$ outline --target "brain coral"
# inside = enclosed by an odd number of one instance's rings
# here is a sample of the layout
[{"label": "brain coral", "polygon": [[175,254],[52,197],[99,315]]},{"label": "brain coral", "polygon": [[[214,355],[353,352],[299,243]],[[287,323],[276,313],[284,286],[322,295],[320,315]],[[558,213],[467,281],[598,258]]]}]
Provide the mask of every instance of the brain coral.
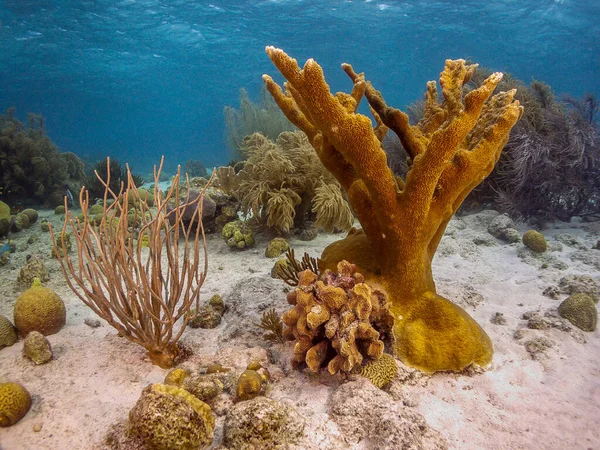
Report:
[{"label": "brain coral", "polygon": [[361,370],[361,375],[370,380],[372,384],[379,388],[383,387],[391,381],[396,376],[398,369],[395,360],[391,355],[384,353],[379,360],[372,361],[364,365]]},{"label": "brain coral", "polygon": [[17,335],[14,327],[10,321],[4,316],[0,315],[0,349],[11,346],[17,341]]},{"label": "brain coral", "polygon": [[6,427],[14,425],[16,423],[27,414],[31,406],[31,397],[29,393],[24,387],[17,383],[7,382],[9,383],[0,383],[0,427]]},{"label": "brain coral", "polygon": [[596,329],[597,321],[597,309],[594,301],[589,295],[578,293],[572,295],[566,299],[559,305],[558,310],[559,314],[564,318],[568,319],[572,324],[584,331],[592,332]]},{"label": "brain coral", "polygon": [[525,246],[537,253],[544,253],[547,249],[547,243],[545,238],[540,232],[533,230],[529,230],[523,235],[522,240]]},{"label": "brain coral", "polygon": [[187,450],[207,448],[213,443],[214,417],[210,407],[188,392],[180,387],[161,384],[154,384],[148,386],[144,389],[140,398],[129,414],[129,432],[138,437],[151,449],[176,449]]},{"label": "brain coral", "polygon": [[16,327],[21,335],[25,336],[32,331],[37,331],[46,336],[57,333],[66,324],[66,309],[64,303],[61,298],[50,289],[41,286],[39,279],[36,279],[31,288],[21,294],[16,301],[14,309],[14,322]]}]

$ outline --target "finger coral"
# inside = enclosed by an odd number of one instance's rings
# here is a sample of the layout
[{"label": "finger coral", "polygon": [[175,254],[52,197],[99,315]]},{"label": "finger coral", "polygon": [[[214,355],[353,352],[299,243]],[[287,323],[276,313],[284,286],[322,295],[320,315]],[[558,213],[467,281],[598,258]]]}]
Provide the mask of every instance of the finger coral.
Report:
[{"label": "finger coral", "polygon": [[362,275],[356,272],[356,266],[345,261],[340,261],[337,274],[327,270],[320,279],[314,272],[307,270],[300,273],[298,286],[294,292],[288,295],[288,302],[294,306],[283,314],[282,320],[287,327],[283,335],[296,341],[292,363],[296,368],[305,363],[312,372],[317,372],[326,365],[330,373],[348,372],[362,364],[363,358],[367,356],[377,359],[383,354],[384,345],[379,332],[376,328],[385,329],[390,320],[387,300],[382,291],[372,288],[365,283]]},{"label": "finger coral", "polygon": [[[289,120],[305,133],[317,156],[346,192],[350,204],[362,227],[326,248],[320,260],[320,269],[334,269],[342,259],[355,263],[366,280],[382,286],[392,303],[394,354],[408,365],[430,372],[441,370],[459,371],[472,364],[488,367],[492,358],[492,343],[482,328],[462,309],[436,293],[431,268],[432,259],[449,220],[468,194],[491,172],[508,139],[510,130],[522,115],[523,109],[514,98],[515,90],[491,95],[502,78],[502,73],[493,73],[477,88],[463,96],[463,87],[470,79],[476,67],[461,60],[447,60],[439,79],[443,101],[439,102],[436,82],[428,82],[423,120],[412,126],[406,113],[388,106],[380,93],[348,64],[341,66],[354,84],[351,92],[332,94],[320,66],[311,58],[301,69],[295,60],[279,49],[267,46],[266,53],[287,81],[283,89],[268,75],[262,76],[267,88]],[[410,168],[405,178],[397,177],[389,170],[382,142],[389,129],[397,134],[410,159]],[[363,96],[368,100],[375,122],[356,111]],[[309,339],[302,339],[303,346],[309,348]]]}]

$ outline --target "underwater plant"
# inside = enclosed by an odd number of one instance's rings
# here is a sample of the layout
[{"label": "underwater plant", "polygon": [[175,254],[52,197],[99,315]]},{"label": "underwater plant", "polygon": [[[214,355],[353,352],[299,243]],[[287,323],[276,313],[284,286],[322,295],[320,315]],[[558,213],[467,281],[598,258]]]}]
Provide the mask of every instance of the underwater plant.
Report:
[{"label": "underwater plant", "polygon": [[[157,188],[164,159],[155,171],[154,201],[155,209],[151,209],[141,196],[130,171],[127,166],[127,185],[117,193],[111,189],[110,168],[102,183],[105,187],[103,198],[103,212],[99,224],[90,214],[90,194],[83,187],[79,196],[83,219],[74,218],[65,203],[66,214],[62,231],[56,234],[50,229],[55,251],[69,287],[90,309],[106,321],[128,339],[144,347],[153,363],[164,368],[172,367],[179,352],[177,343],[188,323],[195,318],[191,308],[200,311],[199,298],[208,265],[206,242],[203,225],[183,224],[182,216],[186,206],[196,206],[194,213],[201,217],[204,191],[192,200],[180,202],[179,169],[166,195]],[[64,236],[70,226],[77,249],[77,256],[72,258],[67,251]],[[127,209],[129,203],[135,203],[139,212],[133,223]],[[139,226],[139,239],[133,239],[132,229]],[[174,200],[175,207],[167,210],[170,200]],[[202,258],[201,245],[204,250]]]},{"label": "underwater plant", "polygon": [[[323,252],[319,264],[321,270],[334,270],[340,261],[347,260],[356,265],[367,281],[384,288],[391,303],[395,355],[406,364],[426,372],[462,370],[473,363],[485,367],[491,363],[493,349],[491,341],[483,329],[460,307],[437,294],[431,268],[431,262],[448,222],[466,197],[492,170],[508,138],[510,130],[523,114],[523,109],[514,98],[515,90],[491,95],[503,76],[495,72],[480,86],[463,97],[463,85],[469,81],[476,65],[467,65],[464,60],[447,60],[440,81],[444,101],[439,103],[436,82],[428,82],[424,119],[412,127],[406,114],[387,105],[380,93],[348,64],[341,66],[355,85],[350,93],[331,93],[320,66],[310,58],[301,69],[295,60],[279,49],[266,47],[268,56],[287,81],[283,90],[269,75],[262,75],[267,88],[289,120],[304,131],[319,158],[348,194],[349,201],[362,226],[361,230],[352,229],[346,238],[329,245]],[[396,177],[388,167],[382,141],[389,128],[396,133],[413,162],[405,179]],[[356,112],[363,95],[367,98],[376,123],[374,127],[369,118]]]},{"label": "underwater plant", "polygon": [[245,137],[241,148],[243,155],[247,158],[241,172],[237,175],[238,181],[236,196],[240,201],[243,214],[252,213],[253,219],[261,225],[278,233],[288,233],[293,227],[301,228],[307,220],[314,219],[317,226],[329,231],[336,229],[346,230],[351,227],[354,217],[337,181],[325,168],[315,153],[304,132],[283,132],[273,141],[258,133]]},{"label": "underwater plant", "polygon": [[84,180],[83,163],[76,155],[70,152],[60,152],[56,146],[47,135],[42,115],[29,113],[26,126],[14,116],[14,108],[9,108],[0,118],[0,193],[5,201],[9,203],[16,202],[44,204],[54,206],[61,202],[68,186],[80,186]]},{"label": "underwater plant", "polygon": [[[243,153],[241,149],[244,138],[249,135],[257,132],[274,141],[283,131],[293,131],[297,129],[285,116],[281,111],[263,86],[261,90],[261,98],[259,103],[254,103],[249,97],[245,89],[240,89],[240,105],[239,110],[229,106],[224,107],[224,112],[227,134],[226,136],[228,145],[233,153],[235,160],[243,159]],[[230,165],[235,166],[237,161]]]},{"label": "underwater plant", "polygon": [[272,308],[263,312],[260,323],[256,323],[255,325],[265,331],[263,338],[265,341],[273,343],[278,342],[282,343],[285,341],[283,337],[283,324],[279,315],[274,308]]},{"label": "underwater plant", "polygon": [[525,107],[524,117],[512,130],[509,139],[494,171],[470,196],[469,201],[479,204],[491,204],[494,208],[507,213],[516,219],[534,219],[542,224],[547,221],[556,220],[569,221],[573,216],[596,217],[600,216],[600,130],[597,123],[598,105],[594,96],[588,95],[582,100],[567,98],[562,101],[557,100],[549,85],[536,81],[529,86],[515,79],[509,79],[517,89],[517,97]]}]

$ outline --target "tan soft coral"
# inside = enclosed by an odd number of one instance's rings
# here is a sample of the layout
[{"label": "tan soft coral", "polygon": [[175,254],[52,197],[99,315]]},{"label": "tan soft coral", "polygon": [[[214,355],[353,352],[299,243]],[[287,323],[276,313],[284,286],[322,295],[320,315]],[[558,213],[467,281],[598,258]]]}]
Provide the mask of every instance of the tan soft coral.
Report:
[{"label": "tan soft coral", "polygon": [[300,273],[298,287],[288,295],[288,302],[294,306],[282,316],[283,322],[287,327],[284,331],[284,336],[296,341],[292,362],[295,367],[300,367],[304,362],[314,373],[327,364],[329,373],[349,372],[362,364],[364,357],[379,358],[383,354],[384,344],[379,334],[392,324],[388,309],[389,305],[383,292],[364,283],[364,277],[356,271],[356,266],[342,260],[338,265],[338,274],[328,270],[319,278],[314,272],[307,270]]},{"label": "tan soft coral", "polygon": [[[295,60],[279,49],[268,47],[266,52],[287,81],[283,90],[267,75],[262,76],[268,89],[290,121],[305,132],[318,157],[346,192],[353,210],[362,225],[362,230],[353,230],[346,239],[331,244],[322,254],[320,269],[333,269],[342,258],[354,263],[367,280],[381,285],[389,296],[394,323],[394,353],[407,364],[427,372],[442,370],[459,371],[472,364],[488,367],[492,358],[492,344],[485,332],[463,309],[437,294],[431,271],[431,262],[449,220],[471,190],[491,172],[508,138],[510,131],[524,110],[514,98],[515,90],[490,96],[503,76],[495,72],[478,87],[463,97],[463,85],[468,82],[476,65],[466,65],[464,60],[448,60],[439,78],[444,100],[439,103],[436,82],[428,82],[424,119],[412,127],[405,112],[387,106],[379,92],[348,64],[342,66],[354,84],[351,93],[331,93],[320,66],[311,58],[301,70]],[[388,166],[381,142],[389,128],[398,135],[411,160],[411,166],[405,180],[394,176]],[[356,112],[363,95],[368,99],[375,121],[375,127],[369,118]]]},{"label": "tan soft coral", "polygon": [[303,132],[282,132],[275,142],[258,133],[245,137],[241,147],[242,153],[246,159],[243,169],[238,175],[239,181],[235,191],[245,213],[252,212],[253,217],[261,224],[280,233],[288,233],[296,223],[301,225],[304,219],[314,213],[317,225],[330,232],[335,228],[346,230],[351,226],[354,218],[335,178],[323,167]]}]

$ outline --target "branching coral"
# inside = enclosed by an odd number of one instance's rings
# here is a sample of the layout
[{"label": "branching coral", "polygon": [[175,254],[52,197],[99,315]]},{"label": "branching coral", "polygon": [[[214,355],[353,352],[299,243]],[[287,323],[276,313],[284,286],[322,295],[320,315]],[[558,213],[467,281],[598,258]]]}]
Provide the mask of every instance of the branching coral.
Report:
[{"label": "branching coral", "polygon": [[[436,82],[428,82],[424,119],[412,127],[406,114],[387,105],[379,92],[348,64],[342,66],[354,83],[351,93],[331,94],[320,66],[313,60],[308,60],[303,69],[281,50],[269,46],[266,52],[287,81],[284,92],[268,75],[262,76],[268,89],[290,121],[304,131],[319,158],[348,194],[349,201],[362,226],[362,230],[351,233],[346,239],[333,243],[324,250],[320,263],[321,270],[334,269],[339,261],[345,259],[355,264],[367,280],[378,283],[385,289],[392,303],[394,353],[407,364],[428,372],[443,370],[459,371],[474,363],[485,367],[491,363],[492,344],[485,332],[464,310],[436,293],[431,270],[431,262],[447,223],[465,198],[492,170],[512,129],[524,110],[514,98],[515,90],[490,96],[502,78],[502,73],[494,73],[480,86],[463,97],[463,87],[469,80],[476,66],[466,64],[464,60],[448,60],[439,78],[444,101],[439,103]],[[381,142],[389,128],[397,134],[413,163],[405,179],[395,177],[388,167]],[[370,119],[356,112],[362,96],[368,99],[375,121],[374,128]]]},{"label": "branching coral", "polygon": [[305,135],[301,132],[283,132],[274,143],[262,135],[256,133],[246,137],[241,147],[243,155],[247,158],[242,171],[238,174],[239,182],[236,191],[244,213],[252,212],[253,217],[261,224],[279,233],[288,233],[295,225],[299,226],[314,213],[316,223],[327,231],[350,228],[353,220],[353,215],[335,179],[330,175],[316,156]]},{"label": "branching coral", "polygon": [[42,116],[29,113],[27,126],[14,117],[14,109],[9,109],[4,115],[0,115],[0,184],[4,199],[48,204],[53,206],[62,202],[66,184],[80,185],[83,181],[82,162],[72,152],[61,153],[47,135]]}]

